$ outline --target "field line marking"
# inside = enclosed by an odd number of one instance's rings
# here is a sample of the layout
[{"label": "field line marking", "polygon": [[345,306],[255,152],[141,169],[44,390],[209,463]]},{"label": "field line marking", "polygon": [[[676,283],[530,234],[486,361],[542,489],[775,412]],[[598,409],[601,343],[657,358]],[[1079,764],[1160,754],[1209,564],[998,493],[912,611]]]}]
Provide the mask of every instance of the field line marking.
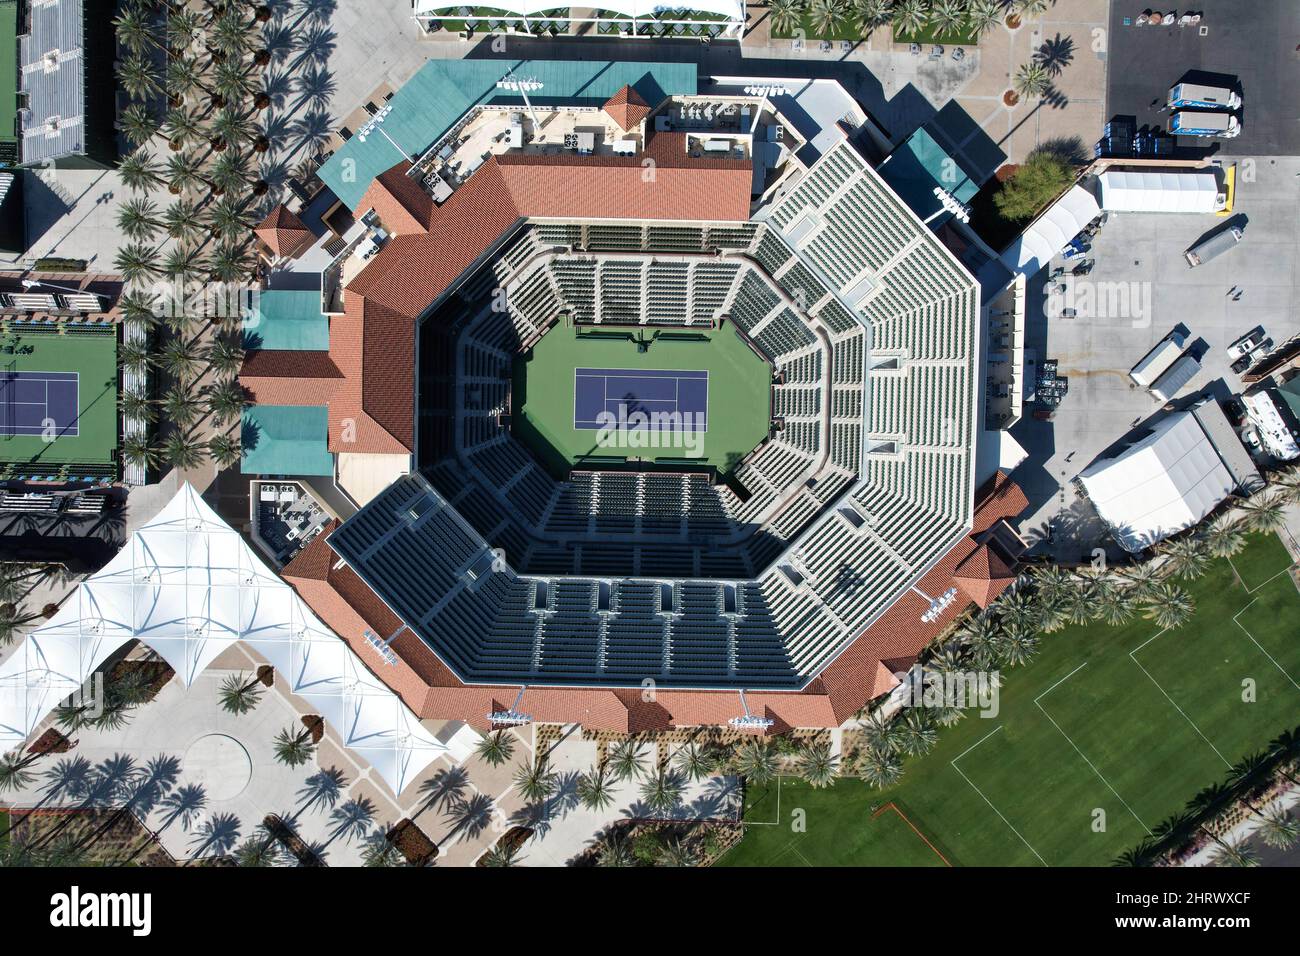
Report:
[{"label": "field line marking", "polygon": [[881,813],[891,810],[895,813],[904,821],[917,837],[921,839],[933,853],[940,858],[947,867],[951,868],[952,864],[912,822],[894,802],[890,801],[872,814],[873,819],[879,817]]},{"label": "field line marking", "polygon": [[989,799],[957,765],[957,761],[965,756],[985,741],[995,733],[1001,730],[1003,725],[999,725],[970,747],[951,760],[950,764],[1018,838],[1025,844],[1044,867],[1050,866],[1028,840],[1021,834]]},{"label": "field line marking", "polygon": [[1283,675],[1296,689],[1300,691],[1300,685],[1295,680],[1265,648],[1256,640],[1248,629],[1238,619],[1258,598],[1254,598],[1233,616],[1233,621],[1259,650]]},{"label": "field line marking", "polygon": [[1136,664],[1166,699],[1178,712],[1224,763],[1229,769],[1233,766],[1215,746],[1190,717],[1165,690],[1136,657],[1137,652],[1141,650],[1165,633],[1167,628],[1160,631],[1150,639],[1129,652],[1130,659]]},{"label": "field line marking", "polygon": [[[1295,566],[1294,562],[1264,580],[1253,588],[1246,586],[1245,579],[1237,568],[1230,555],[1226,559],[1232,568],[1237,579],[1242,585],[1247,595],[1253,595],[1279,577],[1289,574]],[[1284,529],[1289,537],[1291,537],[1289,529]],[[1292,539],[1293,545],[1296,540]]]},{"label": "field line marking", "polygon": [[1149,835],[1152,831],[1150,829],[1073,740],[1060,726],[1041,704],[1040,699],[1088,665],[1085,661],[1035,698],[1033,703],[1052,724],[1107,788],[1121,803],[1130,814]]}]

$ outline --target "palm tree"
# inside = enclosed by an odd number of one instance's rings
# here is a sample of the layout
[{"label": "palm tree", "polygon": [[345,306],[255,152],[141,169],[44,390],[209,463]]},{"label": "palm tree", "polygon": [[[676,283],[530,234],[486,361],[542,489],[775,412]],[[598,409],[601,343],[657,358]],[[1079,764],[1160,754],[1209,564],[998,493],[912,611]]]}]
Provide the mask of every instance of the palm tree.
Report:
[{"label": "palm tree", "polygon": [[808,7],[810,23],[816,35],[825,38],[831,37],[845,19],[845,8],[841,0],[811,0]]},{"label": "palm tree", "polygon": [[158,457],[158,452],[143,435],[133,434],[123,438],[121,445],[121,452],[123,460],[132,466],[148,468],[156,464]]},{"label": "palm tree", "polygon": [[804,9],[804,0],[769,0],[768,6],[772,32],[785,35],[791,34],[800,23]]},{"label": "palm tree", "polygon": [[556,783],[555,775],[547,767],[544,760],[536,759],[531,762],[520,765],[514,776],[514,783],[526,800],[533,802],[541,802],[554,790]]},{"label": "palm tree", "polygon": [[1045,12],[1056,0],[1012,0],[1014,9],[1026,19],[1032,17],[1039,16]]},{"label": "palm tree", "polygon": [[235,61],[227,61],[217,64],[211,75],[212,90],[228,106],[232,107],[239,103],[248,95],[252,88],[246,69],[243,65]]},{"label": "palm tree", "polygon": [[927,753],[937,740],[938,735],[928,715],[922,710],[915,708],[908,708],[898,722],[899,738],[899,749],[905,754],[916,756]]},{"label": "palm tree", "polygon": [[977,39],[1001,21],[1003,16],[1003,5],[1001,0],[974,0],[965,11],[965,20],[967,28]]},{"label": "palm tree", "polygon": [[602,867],[631,867],[636,865],[636,859],[626,841],[615,837],[608,837],[601,841],[597,856],[597,864]]},{"label": "palm tree", "polygon": [[188,380],[197,374],[202,368],[202,354],[196,345],[178,338],[168,342],[159,358],[159,367],[170,376],[179,380]]},{"label": "palm tree", "polygon": [[1051,85],[1051,79],[1046,67],[1040,62],[1034,61],[1021,65],[1014,77],[1012,83],[1014,90],[1020,95],[1027,98],[1038,98],[1047,92]]},{"label": "palm tree", "polygon": [[187,242],[197,237],[206,229],[204,218],[197,203],[190,199],[181,198],[171,204],[163,214],[162,224],[170,237],[181,242]]},{"label": "palm tree", "polygon": [[892,14],[888,0],[852,0],[851,9],[852,21],[856,29],[866,37],[877,27],[888,23]]},{"label": "palm tree", "polygon": [[713,768],[713,761],[707,752],[694,742],[689,742],[677,751],[673,759],[678,769],[690,780],[697,781],[709,776]]},{"label": "palm tree", "polygon": [[20,750],[0,755],[0,792],[23,790],[36,781],[36,774],[28,768],[42,756],[42,754],[22,753]]},{"label": "palm tree", "polygon": [[1281,807],[1275,807],[1263,813],[1263,819],[1257,831],[1265,844],[1279,850],[1291,850],[1300,840],[1300,822],[1285,809]]},{"label": "palm tree", "polygon": [[1300,467],[1293,466],[1286,470],[1278,473],[1274,476],[1271,485],[1278,496],[1286,506],[1300,504]]},{"label": "palm tree", "polygon": [[138,54],[144,50],[155,46],[154,27],[140,7],[128,4],[113,20],[117,40],[129,53]]},{"label": "palm tree", "polygon": [[623,782],[638,778],[643,772],[642,755],[642,747],[637,743],[630,740],[625,740],[618,743],[607,752],[607,762],[616,780]]},{"label": "palm tree", "polygon": [[640,786],[640,793],[643,801],[652,813],[662,816],[669,816],[680,803],[686,785],[677,773],[658,770],[647,778]]},{"label": "palm tree", "polygon": [[1202,540],[1191,536],[1186,536],[1168,543],[1162,550],[1165,564],[1171,577],[1188,580],[1200,577],[1205,571],[1209,561],[1207,550]]},{"label": "palm tree", "polygon": [[1225,513],[1214,520],[1206,530],[1203,538],[1206,551],[1209,556],[1215,558],[1229,558],[1238,553],[1245,545],[1245,539],[1240,522],[1233,516]]},{"label": "palm tree", "polygon": [[1145,617],[1164,629],[1176,629],[1188,620],[1195,611],[1194,601],[1186,591],[1169,582],[1164,582],[1156,588],[1144,613]]},{"label": "palm tree", "polygon": [[613,781],[605,768],[593,769],[580,777],[577,787],[577,794],[582,804],[589,809],[599,811],[607,809],[614,802]]},{"label": "palm tree", "polygon": [[164,167],[163,174],[170,190],[176,195],[196,191],[206,185],[202,175],[202,166],[196,156],[181,152],[169,157]]},{"label": "palm tree", "polygon": [[514,749],[513,736],[507,734],[502,729],[481,738],[475,749],[476,754],[488,764],[493,767],[500,766],[510,761]]},{"label": "palm tree", "polygon": [[878,789],[884,789],[895,783],[901,778],[903,771],[902,763],[897,754],[891,751],[880,750],[869,746],[863,751],[858,760],[857,773],[868,784]]},{"label": "palm tree", "polygon": [[760,786],[770,781],[776,776],[777,770],[776,756],[766,741],[755,738],[745,742],[735,752],[732,765],[735,772],[750,784]]},{"label": "palm tree", "polygon": [[503,843],[499,842],[486,852],[480,859],[480,865],[487,867],[512,867],[516,865],[520,849],[519,845],[512,843]]},{"label": "palm tree", "polygon": [[258,703],[262,694],[262,681],[255,676],[250,681],[242,671],[237,675],[230,675],[223,680],[220,689],[220,704],[223,709],[234,715],[240,715],[250,712]]},{"label": "palm tree", "polygon": [[1255,850],[1242,840],[1232,843],[1224,843],[1220,842],[1220,847],[1213,856],[1211,860],[1213,865],[1222,867],[1226,866],[1235,867],[1255,867],[1259,866],[1258,856]]},{"label": "palm tree", "polygon": [[232,467],[242,460],[242,447],[238,438],[226,433],[217,433],[207,443],[208,453],[219,468],[223,469]]},{"label": "palm tree", "polygon": [[183,56],[170,59],[164,71],[164,78],[167,90],[174,102],[183,103],[195,89],[204,89],[202,70],[192,59]]},{"label": "palm tree", "polygon": [[152,240],[161,225],[156,205],[148,198],[132,198],[123,203],[118,209],[117,224],[122,233],[132,240],[143,241]]},{"label": "palm tree", "polygon": [[1129,622],[1139,610],[1141,602],[1131,589],[1111,589],[1100,601],[1100,619],[1111,626],[1118,626]]},{"label": "palm tree", "polygon": [[1001,636],[998,647],[999,659],[1008,666],[1013,667],[1028,663],[1036,654],[1041,642],[1039,637],[1030,628],[1008,628]]},{"label": "palm tree", "polygon": [[253,131],[252,125],[246,117],[234,109],[226,108],[218,112],[209,125],[209,132],[213,139],[214,149],[223,150],[236,145],[252,137]]},{"label": "palm tree", "polygon": [[207,36],[208,48],[221,54],[224,58],[238,62],[251,48],[252,38],[249,25],[236,9],[227,9],[218,14],[212,23]]},{"label": "palm tree", "polygon": [[897,0],[893,7],[893,18],[898,33],[905,36],[918,33],[925,27],[928,15],[928,8],[925,0]]},{"label": "palm tree", "polygon": [[1021,626],[1032,627],[1038,625],[1039,615],[1031,597],[1022,590],[1005,591],[985,610],[992,613],[1003,627]]},{"label": "palm tree", "polygon": [[133,147],[137,147],[149,141],[158,131],[159,125],[148,108],[141,103],[133,103],[120,113],[118,119],[117,126],[127,140]]},{"label": "palm tree", "polygon": [[247,404],[247,399],[242,385],[236,380],[228,380],[208,387],[207,394],[208,407],[216,424],[223,425],[227,422],[239,418]]},{"label": "palm tree", "polygon": [[797,765],[800,776],[814,788],[823,788],[833,783],[837,775],[838,759],[830,753],[829,744],[817,744],[806,748],[800,753]]},{"label": "palm tree", "polygon": [[162,170],[149,154],[138,149],[128,155],[119,163],[118,172],[127,188],[135,192],[145,191],[161,186],[164,181]]},{"label": "palm tree", "polygon": [[200,441],[179,431],[174,431],[168,438],[163,447],[163,457],[174,467],[183,470],[188,470],[199,467],[204,460],[205,444]]},{"label": "palm tree", "polygon": [[1276,533],[1286,525],[1286,512],[1282,497],[1275,494],[1267,494],[1247,501],[1243,507],[1246,513],[1245,521],[1250,530],[1259,533]]},{"label": "palm tree", "polygon": [[1071,623],[1083,625],[1093,620],[1099,609],[1097,603],[1097,591],[1087,580],[1078,580],[1075,588],[1065,599],[1062,603],[1063,609]]},{"label": "palm tree", "polygon": [[966,11],[964,3],[959,0],[934,0],[929,11],[929,21],[936,34],[943,36],[957,32],[962,26],[966,18]]},{"label": "palm tree", "polygon": [[377,832],[368,839],[362,855],[363,866],[370,868],[385,868],[405,865],[406,860],[402,853],[392,842],[385,833]]},{"label": "palm tree", "polygon": [[157,275],[157,266],[154,248],[141,243],[133,242],[120,247],[114,261],[115,271],[121,274],[128,284],[136,284]]},{"label": "palm tree", "polygon": [[213,253],[210,262],[211,275],[215,280],[225,282],[235,282],[247,276],[251,270],[251,262],[246,245],[241,246],[222,243]]},{"label": "palm tree", "polygon": [[[245,215],[242,201],[232,198],[222,198],[211,205],[208,211],[208,221],[214,235],[220,240],[235,240],[248,232],[249,224]],[[217,161],[210,172],[213,178],[214,185],[218,184],[219,178],[231,174],[218,168],[227,166],[224,162],[231,154],[224,154]],[[234,176],[238,181],[242,181],[242,173],[234,172]]]},{"label": "palm tree", "polygon": [[146,58],[137,54],[131,54],[117,64],[117,76],[120,87],[134,100],[146,100],[154,94],[161,91],[157,73],[152,63]]},{"label": "palm tree", "polygon": [[146,345],[134,340],[128,339],[118,346],[118,361],[122,368],[133,373],[142,373],[152,364],[152,352]]},{"label": "palm tree", "polygon": [[202,24],[199,14],[183,5],[168,3],[169,9],[166,21],[165,35],[167,44],[174,52],[184,55],[187,51],[192,54],[196,51],[196,38],[202,36]]},{"label": "palm tree", "polygon": [[957,632],[965,643],[977,668],[988,669],[999,655],[1003,634],[1000,624],[992,617],[986,614],[980,614],[969,619],[961,625]]},{"label": "palm tree", "polygon": [[1155,594],[1165,575],[1164,568],[1160,566],[1158,562],[1148,561],[1128,566],[1121,571],[1121,577],[1127,584],[1128,590],[1137,598],[1144,601],[1148,600]]},{"label": "palm tree", "polygon": [[1066,598],[1074,591],[1074,584],[1069,574],[1057,565],[1049,565],[1033,569],[1031,577],[1036,594],[1045,600],[1054,601]]},{"label": "palm tree", "polygon": [[683,842],[680,837],[674,837],[664,842],[656,858],[656,863],[661,866],[668,867],[692,867],[698,864],[698,855],[694,849]]},{"label": "palm tree", "polygon": [[197,113],[184,107],[178,107],[169,111],[162,124],[160,131],[169,142],[173,150],[182,150],[185,146],[195,143],[203,136],[204,126]]},{"label": "palm tree", "polygon": [[893,752],[897,750],[900,742],[900,735],[894,722],[876,711],[861,721],[861,729],[869,747],[873,748],[882,752]]},{"label": "palm tree", "polygon": [[273,838],[268,839],[266,835],[256,835],[246,838],[235,850],[233,855],[236,865],[242,868],[252,868],[279,866],[284,860],[285,854],[279,841]]},{"label": "palm tree", "polygon": [[119,395],[119,402],[123,415],[132,420],[146,424],[150,423],[155,419],[156,414],[152,403],[145,394],[135,389],[124,389]]},{"label": "palm tree", "polygon": [[315,751],[315,745],[311,739],[311,731],[305,727],[298,730],[290,727],[284,729],[276,736],[273,747],[275,759],[291,768],[303,765],[310,761]]}]

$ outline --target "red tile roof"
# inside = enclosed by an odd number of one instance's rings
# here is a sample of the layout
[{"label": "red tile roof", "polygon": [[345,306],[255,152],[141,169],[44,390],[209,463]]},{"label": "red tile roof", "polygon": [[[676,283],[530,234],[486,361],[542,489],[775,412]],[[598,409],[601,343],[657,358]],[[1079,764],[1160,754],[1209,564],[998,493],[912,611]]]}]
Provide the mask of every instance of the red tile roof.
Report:
[{"label": "red tile roof", "polygon": [[283,204],[278,204],[254,230],[255,234],[267,245],[276,256],[287,258],[294,258],[315,242],[316,237],[297,215],[287,209]]},{"label": "red tile roof", "polygon": [[651,108],[631,86],[626,85],[603,105],[603,110],[625,131],[631,130],[650,114]]},{"label": "red tile roof", "polygon": [[992,601],[1015,581],[1017,575],[988,543],[979,545],[955,570],[954,583],[982,608],[987,608]]},{"label": "red tile roof", "polygon": [[410,162],[404,160],[375,178],[369,186],[355,212],[357,218],[372,208],[386,229],[394,235],[427,232],[435,205],[431,197],[409,173],[412,167]]}]

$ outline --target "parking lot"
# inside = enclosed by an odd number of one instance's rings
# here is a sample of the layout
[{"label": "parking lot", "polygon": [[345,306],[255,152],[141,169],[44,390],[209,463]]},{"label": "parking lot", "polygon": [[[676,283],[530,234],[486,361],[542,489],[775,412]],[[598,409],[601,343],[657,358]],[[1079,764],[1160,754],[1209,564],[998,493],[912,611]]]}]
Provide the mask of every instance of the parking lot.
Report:
[{"label": "parking lot", "polygon": [[1234,139],[1211,141],[1181,136],[1181,147],[1215,146],[1215,156],[1276,156],[1300,154],[1300,128],[1295,107],[1296,90],[1300,89],[1300,6],[1292,0],[1251,0],[1250,4],[1228,0],[1204,0],[1195,8],[1202,16],[1201,25],[1190,27],[1157,27],[1124,25],[1124,19],[1136,20],[1145,7],[1120,1],[1111,5],[1106,117],[1135,116],[1139,127],[1164,128],[1169,114],[1158,111],[1170,86],[1182,79],[1216,85],[1238,85],[1243,97],[1242,133]]},{"label": "parking lot", "polygon": [[1238,247],[1192,271],[1182,253],[1199,238],[1230,221],[1210,215],[1112,214],[1087,255],[1097,263],[1087,279],[1075,279],[1056,305],[1075,303],[1075,318],[1045,318],[1047,273],[1040,273],[1029,285],[1028,347],[1041,359],[1058,359],[1058,373],[1069,378],[1069,390],[1052,423],[1035,420],[1029,412],[1013,433],[1031,456],[1015,473],[1033,507],[1021,528],[1039,550],[1067,561],[1086,559],[1092,548],[1105,542],[1106,532],[1088,503],[1077,499],[1070,481],[1093,460],[1161,407],[1158,402],[1130,381],[1127,373],[1161,338],[1181,323],[1192,348],[1202,353],[1203,370],[1178,394],[1180,401],[1209,387],[1222,396],[1241,391],[1241,380],[1232,372],[1225,347],[1258,324],[1277,345],[1300,331],[1300,306],[1296,299],[1300,253],[1300,158],[1261,158],[1255,168],[1253,181],[1240,182],[1232,221],[1243,225],[1245,235]]}]

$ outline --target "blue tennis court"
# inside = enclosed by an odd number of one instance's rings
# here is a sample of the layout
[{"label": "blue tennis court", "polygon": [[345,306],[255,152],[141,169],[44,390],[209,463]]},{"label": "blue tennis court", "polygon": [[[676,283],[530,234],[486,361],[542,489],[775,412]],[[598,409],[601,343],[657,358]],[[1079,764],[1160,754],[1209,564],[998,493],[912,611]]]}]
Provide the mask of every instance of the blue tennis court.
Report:
[{"label": "blue tennis court", "polygon": [[78,436],[78,405],[79,377],[77,372],[0,371],[0,436],[39,436],[44,434],[48,422],[53,424],[56,436]]},{"label": "blue tennis court", "polygon": [[602,427],[601,414],[606,413],[621,422],[634,414],[691,415],[683,423],[683,427],[696,432],[707,432],[708,372],[700,370],[640,370],[577,368],[575,372],[574,405],[574,429],[598,429]]}]

